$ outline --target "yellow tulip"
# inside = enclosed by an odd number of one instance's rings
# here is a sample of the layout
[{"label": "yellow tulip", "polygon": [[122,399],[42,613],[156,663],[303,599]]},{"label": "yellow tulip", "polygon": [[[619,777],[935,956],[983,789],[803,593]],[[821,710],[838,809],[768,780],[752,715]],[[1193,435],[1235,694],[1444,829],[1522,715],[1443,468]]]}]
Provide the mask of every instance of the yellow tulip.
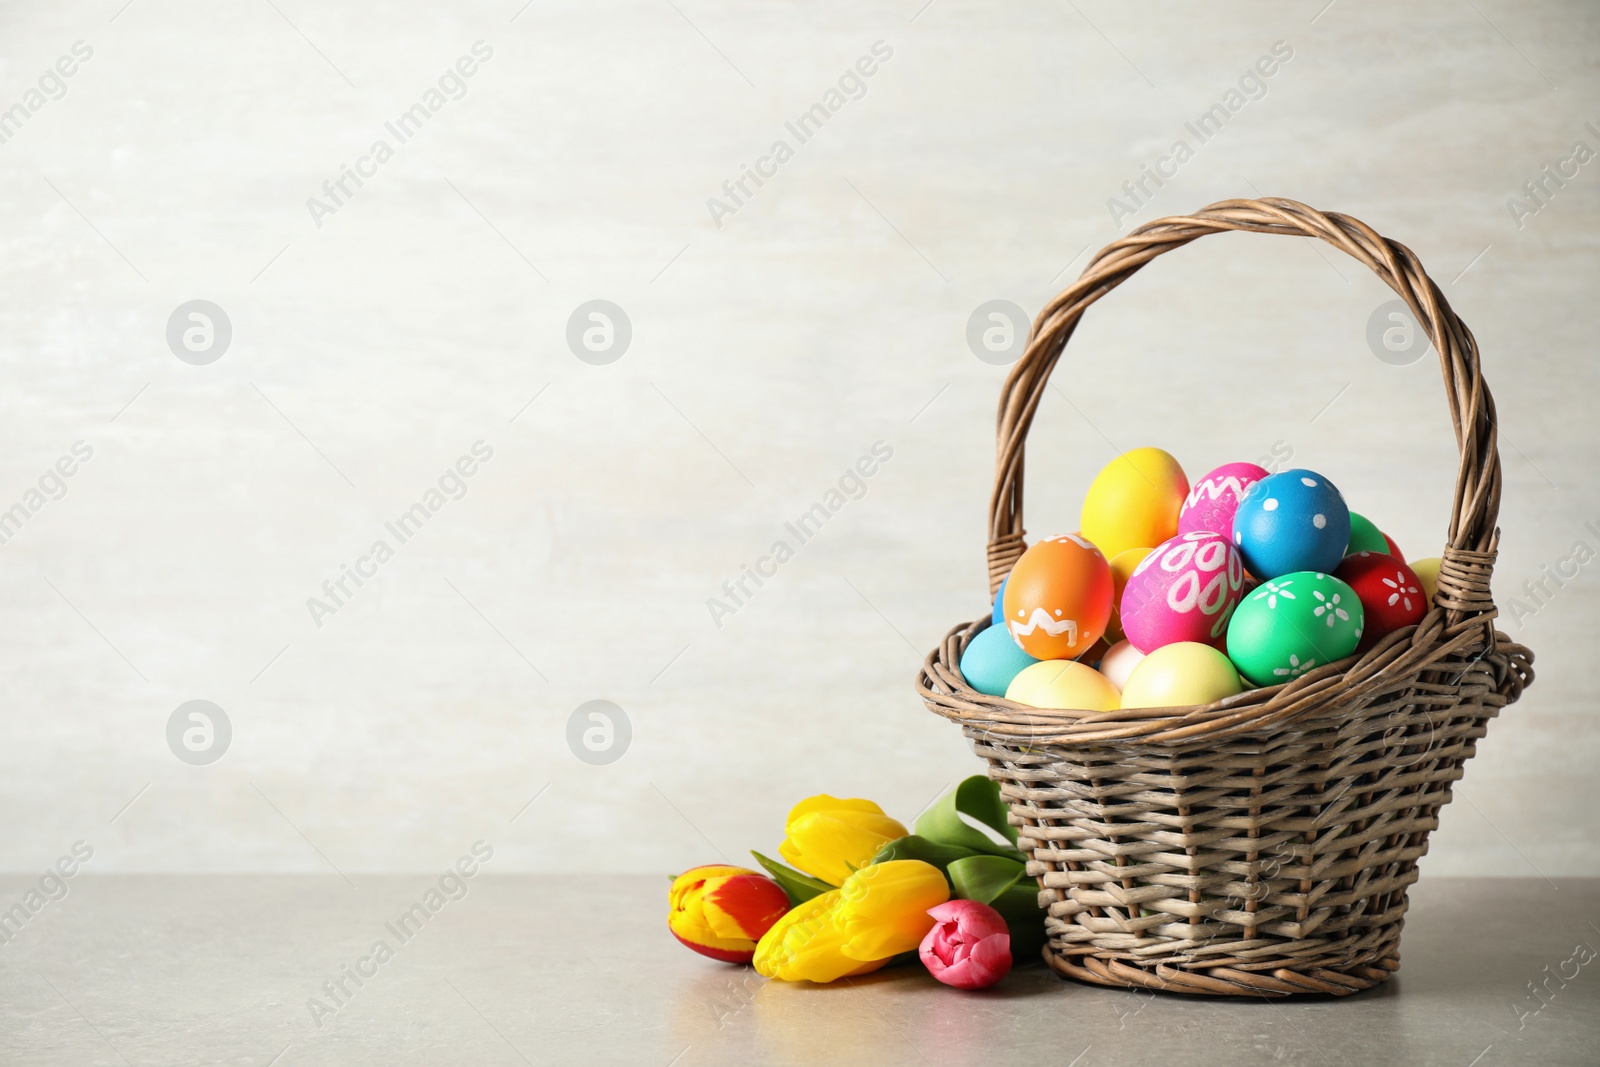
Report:
[{"label": "yellow tulip", "polygon": [[842,950],[843,934],[835,925],[834,918],[840,895],[837,889],[799,904],[777,922],[758,942],[753,961],[756,971],[765,977],[793,981],[828,982],[858,972],[863,966],[862,961],[845,956]]},{"label": "yellow tulip", "polygon": [[919,860],[902,860],[865,867],[845,880],[841,887],[804,902],[785,915],[758,942],[753,963],[764,977],[823,983],[876,970],[898,953],[914,950],[935,922],[926,910],[948,900],[948,888],[944,875],[936,868]]},{"label": "yellow tulip", "polygon": [[836,921],[844,933],[843,952],[854,959],[879,959],[915,950],[935,923],[928,910],[949,900],[949,886],[942,871],[921,860],[896,860],[865,867],[849,878],[840,889],[841,900]]},{"label": "yellow tulip", "polygon": [[779,847],[780,854],[793,866],[832,885],[839,886],[856,870],[865,867],[884,844],[909,834],[902,824],[886,815],[878,805],[868,800],[851,798],[843,799],[821,794],[800,802],[789,812],[786,822],[786,838]]}]

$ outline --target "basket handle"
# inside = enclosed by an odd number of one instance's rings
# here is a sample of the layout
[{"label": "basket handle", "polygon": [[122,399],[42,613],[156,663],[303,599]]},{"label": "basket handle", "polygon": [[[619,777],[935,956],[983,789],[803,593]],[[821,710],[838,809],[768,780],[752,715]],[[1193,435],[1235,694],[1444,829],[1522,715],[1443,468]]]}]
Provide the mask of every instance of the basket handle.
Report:
[{"label": "basket handle", "polygon": [[999,404],[995,480],[990,503],[988,561],[991,597],[1024,549],[1023,476],[1026,438],[1051,372],[1086,309],[1156,257],[1207,234],[1234,230],[1321,238],[1368,266],[1408,304],[1439,353],[1446,394],[1461,456],[1447,541],[1438,577],[1435,604],[1445,609],[1447,629],[1454,630],[1466,619],[1496,615],[1489,585],[1498,539],[1497,518],[1501,488],[1501,469],[1493,400],[1482,377],[1476,342],[1411,250],[1347,215],[1320,212],[1292,199],[1266,198],[1221,200],[1191,215],[1160,218],[1139,226],[1097,252],[1077,281],[1038,313],[1025,352],[1006,377]]}]

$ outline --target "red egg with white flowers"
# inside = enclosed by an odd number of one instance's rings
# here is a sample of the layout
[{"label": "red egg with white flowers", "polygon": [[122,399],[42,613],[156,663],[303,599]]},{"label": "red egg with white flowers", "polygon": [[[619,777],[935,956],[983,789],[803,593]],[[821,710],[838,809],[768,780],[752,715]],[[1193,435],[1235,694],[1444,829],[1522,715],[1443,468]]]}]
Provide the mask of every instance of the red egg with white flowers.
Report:
[{"label": "red egg with white flowers", "polygon": [[1364,551],[1345,558],[1333,574],[1352,588],[1361,602],[1365,616],[1364,630],[1361,651],[1372,646],[1380,638],[1394,631],[1419,622],[1427,612],[1429,603],[1421,581],[1408,565],[1390,554]]}]

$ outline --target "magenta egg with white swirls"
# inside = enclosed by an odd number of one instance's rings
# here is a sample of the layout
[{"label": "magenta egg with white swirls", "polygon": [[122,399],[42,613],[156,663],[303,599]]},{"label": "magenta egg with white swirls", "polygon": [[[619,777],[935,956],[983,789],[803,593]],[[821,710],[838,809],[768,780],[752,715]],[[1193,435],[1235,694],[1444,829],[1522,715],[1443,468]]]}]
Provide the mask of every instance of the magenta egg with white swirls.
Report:
[{"label": "magenta egg with white swirls", "polygon": [[1245,462],[1234,462],[1218,467],[1193,484],[1181,508],[1177,528],[1179,534],[1206,531],[1231,534],[1234,515],[1247,490],[1255,483],[1267,477],[1270,473],[1259,465]]},{"label": "magenta egg with white swirls", "polygon": [[1128,642],[1145,654],[1175,642],[1199,642],[1221,649],[1225,644],[1227,624],[1243,593],[1244,559],[1226,535],[1208,531],[1195,531],[1176,535],[1149,553],[1129,577],[1120,605],[1120,617]]}]

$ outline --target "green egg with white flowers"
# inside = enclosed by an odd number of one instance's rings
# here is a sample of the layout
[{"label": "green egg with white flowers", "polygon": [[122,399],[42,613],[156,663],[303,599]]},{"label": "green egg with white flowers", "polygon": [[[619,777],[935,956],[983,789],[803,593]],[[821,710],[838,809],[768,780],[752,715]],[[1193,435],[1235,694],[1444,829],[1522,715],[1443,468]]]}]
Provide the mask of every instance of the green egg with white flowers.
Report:
[{"label": "green egg with white flowers", "polygon": [[1364,613],[1358,597],[1348,584],[1326,573],[1299,570],[1265,581],[1241,601],[1229,623],[1226,642],[1228,656],[1242,675],[1257,686],[1270,686],[1290,681],[1313,669],[1344,658],[1356,651],[1364,626]]}]

